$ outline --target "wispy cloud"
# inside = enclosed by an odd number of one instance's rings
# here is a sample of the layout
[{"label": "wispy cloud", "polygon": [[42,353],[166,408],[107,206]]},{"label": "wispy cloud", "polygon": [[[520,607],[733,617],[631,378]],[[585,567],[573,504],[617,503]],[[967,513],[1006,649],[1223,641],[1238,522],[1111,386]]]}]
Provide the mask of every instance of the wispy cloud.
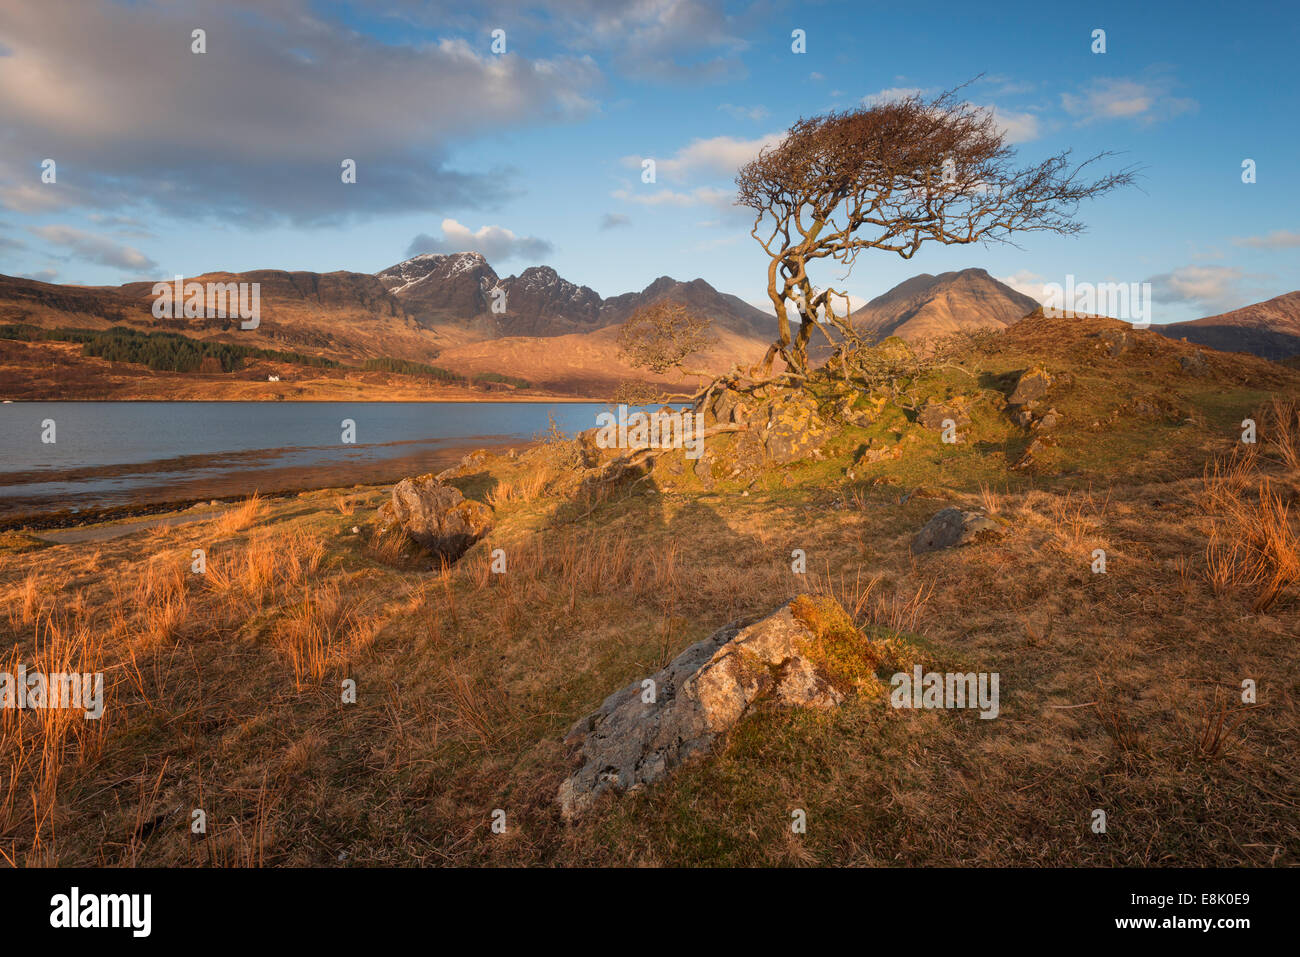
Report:
[{"label": "wispy cloud", "polygon": [[1232,239],[1233,245],[1246,248],[1265,249],[1276,249],[1300,247],[1300,232],[1277,230],[1263,236],[1239,237]]},{"label": "wispy cloud", "polygon": [[1198,105],[1195,100],[1173,96],[1171,92],[1173,84],[1167,77],[1154,77],[1149,79],[1111,78],[1096,79],[1075,93],[1061,93],[1061,104],[1064,110],[1082,124],[1113,120],[1128,120],[1147,125],[1197,110]]},{"label": "wispy cloud", "polygon": [[140,272],[154,271],[159,267],[156,262],[135,248],[73,227],[62,225],[29,227],[30,232],[49,243],[67,250],[72,257],[86,262]]},{"label": "wispy cloud", "polygon": [[763,120],[769,115],[769,110],[761,105],[750,107],[739,106],[728,103],[719,105],[719,110],[727,113],[737,119],[744,119],[756,122]]},{"label": "wispy cloud", "polygon": [[647,186],[642,190],[616,190],[612,195],[617,199],[651,207],[684,207],[705,206],[718,210],[733,210],[734,194],[730,191],[713,187],[699,187],[683,191]]},{"label": "wispy cloud", "polygon": [[880,90],[862,97],[861,101],[864,106],[872,107],[909,98],[913,96],[923,95],[926,91],[922,88],[912,87],[893,87]]},{"label": "wispy cloud", "polygon": [[1242,306],[1265,296],[1264,289],[1256,282],[1263,276],[1247,273],[1234,267],[1206,265],[1188,265],[1149,278],[1156,301],[1171,303],[1185,303],[1199,308],[1208,314],[1225,312]]},{"label": "wispy cloud", "polygon": [[[683,182],[696,178],[732,178],[742,166],[756,158],[762,149],[780,143],[784,137],[784,133],[770,133],[762,137],[747,139],[725,136],[695,140],[671,156],[655,159],[656,176],[677,182]],[[630,168],[641,168],[644,159],[653,157],[629,156],[623,158],[623,164]]]},{"label": "wispy cloud", "polygon": [[1019,112],[1004,110],[995,106],[987,108],[992,111],[995,122],[1010,144],[1028,142],[1038,138],[1040,134],[1039,116],[1031,112]]},{"label": "wispy cloud", "polygon": [[629,217],[623,214],[617,213],[605,213],[601,219],[599,227],[602,231],[626,226],[630,225],[631,221]]},{"label": "wispy cloud", "polygon": [[1007,276],[998,276],[994,278],[1013,289],[1026,295],[1041,303],[1046,301],[1048,294],[1044,287],[1047,283],[1044,277],[1027,269],[1023,269]]}]

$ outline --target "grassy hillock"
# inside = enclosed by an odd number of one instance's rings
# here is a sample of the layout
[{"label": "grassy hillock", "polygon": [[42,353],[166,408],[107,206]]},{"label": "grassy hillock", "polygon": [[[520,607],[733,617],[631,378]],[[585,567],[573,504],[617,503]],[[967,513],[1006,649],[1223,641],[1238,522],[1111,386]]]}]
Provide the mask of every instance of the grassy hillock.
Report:
[{"label": "grassy hillock", "polygon": [[[110,675],[102,723],[0,712],[0,759],[19,773],[0,782],[0,853],[13,862],[138,864],[1165,865],[1294,865],[1300,852],[1295,702],[1299,669],[1300,373],[1261,359],[1203,351],[1107,320],[1033,320],[944,359],[903,365],[872,381],[822,373],[800,390],[738,382],[716,409],[747,403],[748,426],[710,437],[702,465],[673,451],[628,465],[582,438],[553,435],[521,453],[471,456],[446,479],[495,510],[495,528],[453,566],[436,568],[411,545],[370,532],[387,487],[327,490],[205,514],[196,522],[97,543],[35,547],[23,536],[0,546],[0,627],[17,660],[60,660]],[[563,824],[553,799],[568,770],[561,739],[574,720],[729,621],[765,614],[800,593],[822,619],[823,658],[852,669],[848,702],[830,711],[764,710],[744,720],[716,752],[637,794],[603,798],[577,825]],[[905,647],[940,669],[999,673],[1001,713],[897,710],[860,669],[858,641]],[[1003,531],[998,540],[919,556],[909,549],[915,531],[945,505],[985,511]],[[770,459],[792,436],[812,448],[782,465]],[[206,809],[208,834],[191,835],[190,812]],[[1240,442],[1245,418],[1258,422],[1258,443]],[[193,548],[206,550],[207,573],[192,574]],[[807,833],[791,832],[792,810],[806,811]],[[344,679],[356,681],[356,704],[340,700]],[[943,419],[956,423],[956,443],[942,441]],[[1090,829],[1096,809],[1107,813],[1105,834]],[[490,829],[496,809],[506,811],[505,834]]]}]

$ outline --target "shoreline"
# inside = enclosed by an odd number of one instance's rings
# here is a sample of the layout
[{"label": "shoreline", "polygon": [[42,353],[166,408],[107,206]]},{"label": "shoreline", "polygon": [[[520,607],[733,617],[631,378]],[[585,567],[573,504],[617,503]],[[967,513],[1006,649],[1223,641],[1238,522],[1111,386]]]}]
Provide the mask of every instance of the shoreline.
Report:
[{"label": "shoreline", "polygon": [[228,505],[240,502],[255,494],[264,499],[283,499],[331,489],[371,488],[394,484],[404,478],[452,467],[472,452],[484,450],[497,454],[526,450],[536,444],[535,439],[517,442],[460,445],[441,450],[430,468],[417,467],[408,459],[394,459],[368,465],[351,473],[345,469],[332,468],[322,471],[322,483],[292,481],[305,473],[302,469],[269,470],[261,474],[271,480],[278,474],[284,482],[268,490],[260,487],[235,486],[231,481],[212,480],[217,491],[150,501],[147,489],[141,491],[140,500],[115,504],[74,507],[72,498],[53,499],[28,511],[0,515],[0,532],[81,528],[187,511],[213,504]]}]

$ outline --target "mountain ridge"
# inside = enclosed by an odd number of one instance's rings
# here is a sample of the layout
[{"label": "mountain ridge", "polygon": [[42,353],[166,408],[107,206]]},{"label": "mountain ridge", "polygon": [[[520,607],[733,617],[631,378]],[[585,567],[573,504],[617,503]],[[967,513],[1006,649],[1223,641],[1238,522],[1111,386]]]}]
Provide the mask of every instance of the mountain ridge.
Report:
[{"label": "mountain ridge", "polygon": [[1300,289],[1231,311],[1195,320],[1151,327],[1161,334],[1223,351],[1240,351],[1275,360],[1286,359],[1300,354]]},{"label": "mountain ridge", "polygon": [[849,320],[860,333],[875,341],[894,336],[913,341],[932,338],[959,331],[1007,328],[1022,319],[1040,305],[1032,298],[995,279],[983,268],[974,267],[935,275],[923,273],[902,282],[851,313]]}]

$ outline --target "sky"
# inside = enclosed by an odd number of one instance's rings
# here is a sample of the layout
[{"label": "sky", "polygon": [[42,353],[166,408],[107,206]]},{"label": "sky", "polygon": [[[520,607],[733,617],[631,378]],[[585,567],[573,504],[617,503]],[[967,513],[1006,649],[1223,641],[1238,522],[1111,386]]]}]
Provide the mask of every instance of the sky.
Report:
[{"label": "sky", "polygon": [[[1077,160],[1112,151],[1103,168],[1139,167],[1137,186],[1089,201],[1078,213],[1088,229],[1080,236],[1022,233],[1014,245],[928,246],[911,259],[868,250],[847,277],[838,266],[812,278],[864,301],[917,274],[979,267],[1038,299],[1049,283],[1151,282],[1157,324],[1215,314],[1300,288],[1300,9],[1293,1],[1235,5],[1186,2],[973,5],[691,0],[552,0],[548,2],[415,2],[2,0],[0,9],[0,272],[53,282],[104,285],[223,270],[377,271],[420,252],[480,251],[502,276],[542,263],[607,297],[643,288],[658,277],[697,278],[764,308],[767,258],[750,234],[752,215],[733,203],[735,171],[801,117],[860,108],[918,91],[925,97],[970,81],[961,96],[993,113],[1025,166],[1069,148]],[[641,181],[646,158],[655,160],[655,183]],[[355,182],[343,183],[342,163],[356,162]],[[1253,160],[1255,182],[1242,182],[1245,161]],[[194,53],[195,29],[203,30],[204,52]],[[805,52],[795,52],[794,31],[803,31]]]}]

